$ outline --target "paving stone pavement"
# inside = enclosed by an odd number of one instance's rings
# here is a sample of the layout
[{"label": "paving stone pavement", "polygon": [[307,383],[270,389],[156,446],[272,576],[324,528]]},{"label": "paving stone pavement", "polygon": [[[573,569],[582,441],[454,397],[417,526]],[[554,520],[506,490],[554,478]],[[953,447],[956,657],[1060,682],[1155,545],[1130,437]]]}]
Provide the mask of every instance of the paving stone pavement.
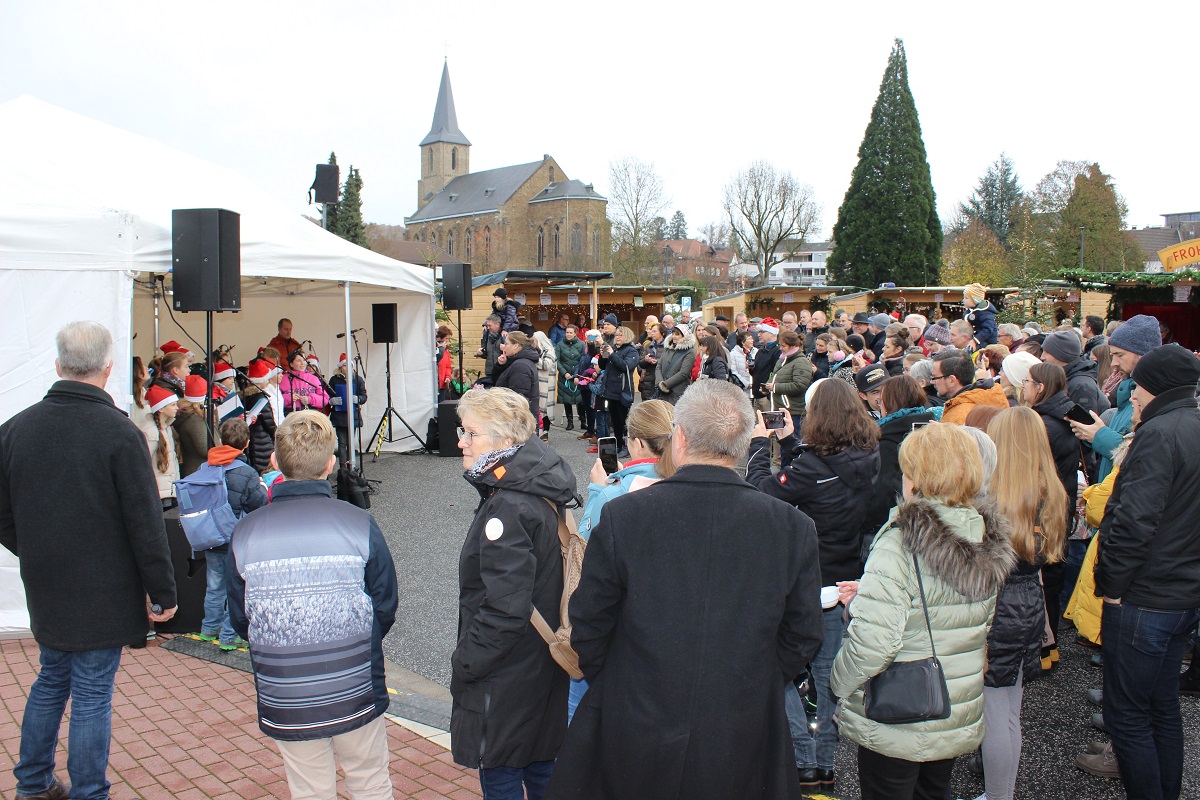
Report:
[{"label": "paving stone pavement", "polygon": [[[113,729],[109,776],[112,800],[254,800],[261,798],[290,798],[282,762],[275,744],[257,728],[253,679],[248,673],[153,646],[124,652],[113,696]],[[392,780],[398,798],[422,800],[473,800],[481,797],[477,775],[454,764],[447,749],[393,722],[388,722]],[[19,753],[20,723],[27,696],[37,671],[39,649],[32,639],[0,641],[0,749],[9,757],[0,767],[0,798],[15,796],[15,781],[11,768]],[[57,759],[59,779],[66,781],[66,721]],[[343,787],[338,797],[349,798]]]}]

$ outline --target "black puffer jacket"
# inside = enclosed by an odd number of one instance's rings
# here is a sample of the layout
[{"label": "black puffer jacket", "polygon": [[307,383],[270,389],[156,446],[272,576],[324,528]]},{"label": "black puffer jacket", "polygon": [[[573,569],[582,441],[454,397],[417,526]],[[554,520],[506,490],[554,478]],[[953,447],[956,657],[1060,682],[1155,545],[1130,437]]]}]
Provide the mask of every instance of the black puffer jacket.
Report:
[{"label": "black puffer jacket", "polygon": [[1027,683],[1041,674],[1040,654],[1045,623],[1045,599],[1039,576],[1040,566],[1019,560],[997,595],[996,608],[987,642],[988,665],[983,684],[988,687],[1009,687],[1015,685],[1019,671],[1023,667],[1022,682]]},{"label": "black puffer jacket", "polygon": [[250,439],[247,454],[250,465],[261,474],[270,470],[270,456],[274,449],[274,439],[277,427],[274,418],[270,399],[257,385],[249,384],[243,394],[243,405],[248,414],[262,399],[267,401],[253,421],[248,417]]},{"label": "black puffer jacket", "polygon": [[879,444],[880,466],[879,475],[869,496],[862,499],[866,507],[862,529],[863,551],[868,551],[872,540],[879,529],[888,519],[889,511],[900,502],[902,475],[898,460],[898,452],[903,441],[914,429],[914,424],[927,424],[935,419],[933,413],[927,409],[914,408],[891,414],[881,420],[881,436]]},{"label": "black puffer jacket", "polygon": [[1081,460],[1081,445],[1065,418],[1067,411],[1071,408],[1073,401],[1065,392],[1058,392],[1032,408],[1041,416],[1047,430],[1050,445],[1058,476],[1067,494],[1068,500],[1067,515],[1068,527],[1075,516],[1078,487],[1077,473]]},{"label": "black puffer jacket", "polygon": [[506,364],[496,364],[499,371],[495,378],[495,386],[508,388],[522,395],[529,401],[530,409],[536,419],[538,418],[540,402],[540,392],[537,368],[539,352],[527,346],[514,356],[506,357]]},{"label": "black puffer jacket", "polygon": [[730,373],[727,355],[710,356],[705,359],[700,373],[708,379],[727,381]]},{"label": "black puffer jacket", "polygon": [[601,366],[604,370],[604,376],[603,395],[605,399],[615,402],[620,402],[623,389],[633,396],[633,373],[639,363],[639,351],[633,344],[625,343],[618,348],[606,359],[601,358]]},{"label": "black puffer jacket", "polygon": [[563,579],[556,513],[545,499],[561,507],[576,497],[576,480],[570,466],[552,449],[535,437],[479,478],[464,475],[482,497],[460,553],[458,641],[452,657],[452,751],[455,762],[469,768],[516,767],[556,758],[566,730],[568,675],[552,660],[547,646],[530,622],[530,609],[535,606],[550,625],[557,628]]},{"label": "black puffer jacket", "polygon": [[823,586],[831,586],[837,581],[857,580],[862,575],[862,562],[860,558],[860,533],[867,506],[866,501],[879,474],[879,452],[877,448],[870,451],[847,449],[825,457],[800,446],[794,436],[780,440],[781,448],[797,450],[787,469],[775,474],[771,473],[771,456],[767,438],[756,438],[751,441],[746,480],[761,491],[786,502],[808,515],[816,526]]},{"label": "black puffer jacket", "polygon": [[1073,361],[1064,368],[1067,378],[1067,393],[1071,400],[1088,410],[1100,414],[1110,408],[1109,400],[1101,391],[1098,384],[1098,373],[1099,365],[1089,357],[1082,357]]}]

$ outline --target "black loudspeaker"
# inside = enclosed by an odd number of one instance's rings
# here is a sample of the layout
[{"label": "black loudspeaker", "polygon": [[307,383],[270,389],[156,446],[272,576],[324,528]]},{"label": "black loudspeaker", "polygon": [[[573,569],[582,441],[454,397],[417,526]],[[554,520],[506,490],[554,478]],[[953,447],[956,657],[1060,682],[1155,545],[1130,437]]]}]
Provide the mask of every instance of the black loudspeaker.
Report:
[{"label": "black loudspeaker", "polygon": [[181,311],[240,311],[240,214],[223,209],[174,209],[172,213],[172,263],[173,309]]},{"label": "black loudspeaker", "polygon": [[339,202],[339,167],[335,164],[317,164],[314,184],[310,187],[314,194],[314,202],[324,204],[335,204]]},{"label": "black loudspeaker", "polygon": [[468,310],[473,308],[473,300],[471,265],[467,263],[451,263],[442,265],[443,297],[443,309],[448,310]]},{"label": "black loudspeaker", "polygon": [[373,343],[398,343],[397,303],[377,303],[372,305],[373,335]]},{"label": "black loudspeaker", "polygon": [[459,419],[457,413],[458,400],[444,400],[438,404],[437,415],[439,438],[438,454],[442,457],[462,457],[462,452],[458,445],[457,427],[459,426]]}]

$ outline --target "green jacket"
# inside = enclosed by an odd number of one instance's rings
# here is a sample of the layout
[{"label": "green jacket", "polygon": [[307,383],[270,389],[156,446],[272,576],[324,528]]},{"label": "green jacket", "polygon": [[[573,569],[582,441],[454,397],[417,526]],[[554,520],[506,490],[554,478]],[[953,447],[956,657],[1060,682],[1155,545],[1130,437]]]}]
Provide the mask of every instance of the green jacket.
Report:
[{"label": "green jacket", "polygon": [[[980,745],[984,734],[982,691],[986,666],[986,644],[998,593],[1015,563],[1008,525],[992,505],[977,508],[954,507],[918,498],[898,506],[874,540],[857,595],[848,609],[852,619],[832,669],[831,689],[840,699],[839,731],[842,736],[881,755],[917,762],[943,760],[972,752]],[[865,684],[895,661],[915,661],[931,655],[912,554],[918,555],[937,653],[947,681],[952,708],[949,719],[898,725],[881,724],[866,718],[864,707]]]},{"label": "green jacket", "polygon": [[582,341],[574,338],[570,340],[564,339],[555,346],[558,377],[558,399],[566,405],[572,405],[581,401],[581,393],[579,387],[570,380],[579,362],[586,352],[586,347]]},{"label": "green jacket", "polygon": [[777,364],[772,377],[774,406],[776,410],[787,408],[794,419],[805,416],[805,395],[813,380],[813,366],[802,350]]}]

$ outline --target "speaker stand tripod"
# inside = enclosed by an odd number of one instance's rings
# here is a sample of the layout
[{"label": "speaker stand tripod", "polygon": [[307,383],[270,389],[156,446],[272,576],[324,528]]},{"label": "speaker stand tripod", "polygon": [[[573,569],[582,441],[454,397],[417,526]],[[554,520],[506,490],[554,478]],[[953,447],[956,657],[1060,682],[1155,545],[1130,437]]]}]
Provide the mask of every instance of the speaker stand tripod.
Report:
[{"label": "speaker stand tripod", "polygon": [[424,448],[428,451],[428,445],[415,431],[392,405],[392,383],[390,365],[390,343],[385,343],[385,369],[387,405],[371,439],[373,455],[372,462],[377,461],[379,450],[384,442],[390,443],[410,437],[404,436],[395,439],[392,434],[391,419],[394,416]]}]

